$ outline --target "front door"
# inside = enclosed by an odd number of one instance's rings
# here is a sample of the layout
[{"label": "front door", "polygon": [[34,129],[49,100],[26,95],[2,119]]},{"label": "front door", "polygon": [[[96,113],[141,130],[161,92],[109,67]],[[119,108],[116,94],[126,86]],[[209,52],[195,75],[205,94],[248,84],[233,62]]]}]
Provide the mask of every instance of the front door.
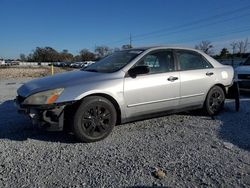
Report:
[{"label": "front door", "polygon": [[126,104],[126,113],[128,118],[130,117],[143,115],[145,114],[154,113],[165,110],[173,109],[177,107],[179,103],[180,87],[180,78],[179,72],[175,71],[176,69],[174,58],[171,50],[162,50],[160,51],[152,52],[146,55],[132,67],[144,65],[148,66],[150,70],[149,73],[143,75],[139,75],[134,78],[127,76],[124,79],[124,96]]}]

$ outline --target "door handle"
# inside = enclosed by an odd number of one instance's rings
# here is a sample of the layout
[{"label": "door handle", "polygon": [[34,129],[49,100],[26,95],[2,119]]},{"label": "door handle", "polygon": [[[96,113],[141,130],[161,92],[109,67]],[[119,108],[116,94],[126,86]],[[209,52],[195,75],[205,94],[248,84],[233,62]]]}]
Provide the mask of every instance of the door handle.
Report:
[{"label": "door handle", "polygon": [[211,72],[207,72],[206,74],[207,76],[211,76],[215,73]]},{"label": "door handle", "polygon": [[166,80],[173,82],[173,81],[178,80],[178,77],[175,77],[171,76]]}]

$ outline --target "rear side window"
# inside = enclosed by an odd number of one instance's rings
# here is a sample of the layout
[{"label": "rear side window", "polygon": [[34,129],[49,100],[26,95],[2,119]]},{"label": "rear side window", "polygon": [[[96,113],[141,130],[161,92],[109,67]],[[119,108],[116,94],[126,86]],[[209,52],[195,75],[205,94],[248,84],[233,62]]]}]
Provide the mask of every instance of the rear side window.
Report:
[{"label": "rear side window", "polygon": [[187,51],[177,51],[176,54],[179,61],[180,69],[181,70],[191,70],[204,69],[213,68],[211,64],[208,61],[207,62],[203,56],[195,52]]}]

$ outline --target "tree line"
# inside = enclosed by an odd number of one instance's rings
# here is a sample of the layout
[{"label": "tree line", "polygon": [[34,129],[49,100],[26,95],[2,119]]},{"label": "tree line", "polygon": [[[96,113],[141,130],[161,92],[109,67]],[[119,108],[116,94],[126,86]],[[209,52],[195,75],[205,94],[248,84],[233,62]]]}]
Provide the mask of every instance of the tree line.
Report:
[{"label": "tree line", "polygon": [[219,54],[215,55],[214,54],[214,45],[209,41],[203,41],[195,46],[195,48],[200,50],[204,52],[209,55],[213,56],[216,58],[224,59],[231,58],[235,58],[233,57],[240,58],[245,58],[250,54],[246,52],[249,50],[249,46],[250,44],[248,40],[248,38],[247,38],[244,40],[234,41],[230,43],[231,51],[230,53],[230,49],[226,48],[222,48]]},{"label": "tree line", "polygon": [[[68,62],[91,61],[95,61],[108,55],[116,51],[124,49],[129,49],[133,47],[127,43],[120,48],[111,48],[107,46],[95,46],[94,52],[87,50],[89,49],[84,49],[80,50],[78,54],[74,55],[67,50],[66,49],[60,52],[51,47],[38,47],[34,50],[28,55],[20,54],[20,61],[37,62]],[[194,47],[204,52],[209,55],[213,56],[216,58],[233,58],[235,57],[244,58],[248,55],[247,51],[249,48],[250,43],[248,42],[248,38],[244,39],[246,40],[234,41],[230,45],[232,50],[225,48],[222,49],[218,55],[214,55],[214,46],[211,42],[206,40],[201,42]]]},{"label": "tree line", "polygon": [[27,55],[23,54],[20,54],[20,59],[21,61],[34,62],[70,62],[91,61],[95,61],[108,55],[114,52],[114,51],[118,51],[122,49],[128,49],[133,47],[130,45],[124,45],[120,48],[116,47],[117,48],[111,48],[107,46],[96,46],[94,52],[87,50],[89,49],[84,49],[80,50],[78,54],[74,55],[71,53],[66,49],[62,50],[64,51],[59,52],[55,49],[51,47],[37,47],[31,53]]}]

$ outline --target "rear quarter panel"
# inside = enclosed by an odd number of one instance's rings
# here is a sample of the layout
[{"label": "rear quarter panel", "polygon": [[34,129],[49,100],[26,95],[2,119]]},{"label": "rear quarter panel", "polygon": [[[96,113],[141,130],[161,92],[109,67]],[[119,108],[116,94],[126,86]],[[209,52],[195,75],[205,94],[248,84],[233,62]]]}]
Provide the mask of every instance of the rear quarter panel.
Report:
[{"label": "rear quarter panel", "polygon": [[230,86],[233,84],[234,75],[234,71],[232,67],[230,66],[226,66],[222,65],[221,67],[216,67],[215,70],[216,80],[215,80],[217,84],[221,84],[225,86],[225,87]]},{"label": "rear quarter panel", "polygon": [[234,70],[232,66],[224,65],[220,63],[216,60],[210,56],[206,54],[205,53],[200,51],[201,54],[212,64],[214,68],[214,72],[216,77],[215,78],[215,84],[221,84],[225,86],[225,87],[230,86],[233,84],[234,74]]}]

